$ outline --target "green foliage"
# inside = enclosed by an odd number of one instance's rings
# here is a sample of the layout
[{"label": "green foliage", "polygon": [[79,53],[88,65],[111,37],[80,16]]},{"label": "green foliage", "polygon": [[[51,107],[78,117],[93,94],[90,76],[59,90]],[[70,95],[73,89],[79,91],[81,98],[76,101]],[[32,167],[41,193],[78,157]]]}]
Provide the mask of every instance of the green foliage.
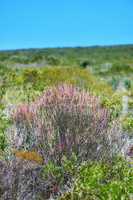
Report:
[{"label": "green foliage", "polygon": [[[69,160],[65,158],[62,162],[62,165],[58,165],[52,162],[46,163],[42,171],[42,176],[45,182],[49,184],[51,181],[51,187],[47,188],[47,192],[56,193],[60,192],[60,189],[64,190],[64,184],[69,184],[70,188],[69,192],[66,192],[60,197],[57,198],[60,200],[105,200],[109,199],[114,200],[118,200],[122,199],[125,200],[129,200],[133,192],[133,169],[129,167],[129,165],[126,161],[121,158],[116,158],[111,162],[113,163],[86,162],[79,164],[76,159],[69,158]],[[78,163],[78,168],[77,166]]]},{"label": "green foliage", "polygon": [[132,134],[133,130],[133,116],[131,115],[129,115],[125,117],[124,118],[122,121],[122,123],[123,129],[127,131]]},{"label": "green foliage", "polygon": [[55,180],[58,184],[61,183],[59,184],[63,183],[64,180],[63,175],[63,171],[62,167],[58,166],[53,163],[49,161],[44,167],[43,170],[42,174],[43,178],[47,180],[52,179],[54,183]]},{"label": "green foliage", "polygon": [[94,77],[89,71],[85,69],[81,69],[76,67],[70,68],[66,68],[58,67],[56,68],[46,68],[40,72],[40,84],[42,84],[45,86],[57,85],[61,83],[69,83],[85,89],[90,91],[98,95],[112,95],[113,93],[113,92],[110,86],[108,86],[105,82],[101,81],[97,78]]},{"label": "green foliage", "polygon": [[45,179],[49,179],[47,180],[51,179],[59,185],[57,186],[61,185],[60,186],[73,176],[76,174],[77,166],[76,168],[77,164],[77,158],[75,154],[71,154],[73,155],[68,159],[65,155],[62,159],[62,161],[60,165],[57,165],[57,163],[55,163],[51,161],[50,161],[47,163],[45,165],[42,172],[42,177]]},{"label": "green foliage", "polygon": [[112,78],[109,82],[110,85],[112,86],[113,90],[116,90],[119,83],[119,79],[114,77],[112,77]]},{"label": "green foliage", "polygon": [[111,112],[112,119],[113,118],[115,118],[119,116],[122,109],[122,102],[121,98],[122,100],[121,96],[115,93],[111,96],[113,97],[108,98],[110,97],[104,96],[102,98],[102,105],[109,109]]},{"label": "green foliage", "polygon": [[2,99],[2,97],[6,92],[7,88],[13,86],[15,84],[15,80],[17,75],[17,69],[15,72],[15,70],[8,67],[4,65],[0,65],[0,99]]},{"label": "green foliage", "polygon": [[33,62],[38,62],[42,60],[43,60],[43,55],[41,53],[37,53],[33,55],[32,54],[30,62],[32,63]]},{"label": "green foliage", "polygon": [[10,60],[10,62],[24,64],[28,64],[29,63],[29,59],[28,56],[22,55],[23,56],[18,55],[14,55],[12,56],[11,56],[9,60]]},{"label": "green foliage", "polygon": [[20,86],[15,86],[11,88],[10,87],[6,90],[6,94],[3,96],[3,100],[4,104],[8,105],[9,104],[17,105],[21,103],[28,103],[34,101],[40,94],[40,92],[39,91],[34,89],[31,84],[26,84],[28,85]]},{"label": "green foliage", "polygon": [[119,73],[125,73],[126,74],[133,73],[133,69],[130,65],[121,63],[114,63],[112,67],[108,70],[108,73],[114,74]]},{"label": "green foliage", "polygon": [[62,166],[65,172],[69,173],[72,177],[73,174],[74,176],[76,172],[76,167],[78,162],[77,157],[74,153],[73,153],[71,157],[67,158],[65,155],[62,159]]},{"label": "green foliage", "polygon": [[49,65],[51,65],[56,66],[60,64],[60,62],[59,58],[55,57],[57,56],[51,55],[49,56],[47,56],[46,59]]},{"label": "green foliage", "polygon": [[129,99],[128,105],[129,107],[129,109],[133,109],[133,99]]},{"label": "green foliage", "polygon": [[111,87],[103,81],[101,81],[97,76],[97,78],[91,74],[88,70],[79,68],[77,67],[71,67],[73,68],[67,67],[64,68],[60,67],[53,67],[55,68],[50,67],[46,67],[46,68],[39,69],[35,69],[29,68],[31,69],[25,69],[21,71],[22,72],[18,74],[14,80],[15,84],[18,85],[25,85],[30,84],[34,90],[41,91],[50,86],[57,85],[64,83],[67,83],[75,85],[81,88],[86,88],[84,89],[88,90],[96,95],[100,96],[104,95],[105,96],[112,96],[113,92]]},{"label": "green foliage", "polygon": [[24,84],[29,83],[35,84],[36,81],[40,81],[37,79],[39,78],[39,74],[37,70],[38,69],[34,69],[30,68],[31,69],[25,69],[23,73],[23,78]]},{"label": "green foliage", "polygon": [[72,191],[65,194],[59,199],[62,200],[84,200],[101,200],[99,199],[105,200],[109,199],[114,200],[121,200],[119,199],[129,200],[131,195],[133,194],[133,169],[129,167],[128,163],[122,159],[120,158],[115,160],[114,160],[112,164],[94,163],[88,163],[82,164],[78,171]]},{"label": "green foliage", "polygon": [[124,83],[126,88],[126,89],[130,89],[131,87],[131,81],[128,79],[126,79]]},{"label": "green foliage", "polygon": [[[120,46],[103,47],[97,46],[91,47],[87,47],[81,48],[83,47],[71,48],[55,48],[35,49],[23,50],[13,51],[7,52],[9,51],[0,52],[0,61],[3,62],[11,62],[28,63],[46,61],[48,57],[54,57],[54,59],[49,58],[50,62],[50,66],[52,63],[53,67],[56,63],[58,66],[61,62],[63,66],[67,65],[68,66],[80,65],[79,61],[85,60],[94,61],[96,62],[94,63],[100,65],[98,64],[109,63],[116,63],[120,64],[127,63],[133,64],[133,59],[132,55],[133,47],[132,45],[122,45]],[[58,58],[58,62],[56,61]]]},{"label": "green foliage", "polygon": [[4,151],[7,146],[7,141],[5,133],[6,129],[8,128],[10,124],[10,120],[3,114],[3,108],[1,108],[0,111],[0,152],[1,150]]},{"label": "green foliage", "polygon": [[0,126],[0,150],[4,151],[4,150],[6,147],[7,146],[6,141],[5,135],[2,133],[1,134],[1,130],[2,128]]},{"label": "green foliage", "polygon": [[91,62],[88,60],[82,60],[84,61],[80,61],[80,65],[82,68],[86,68],[87,66],[91,65]]}]

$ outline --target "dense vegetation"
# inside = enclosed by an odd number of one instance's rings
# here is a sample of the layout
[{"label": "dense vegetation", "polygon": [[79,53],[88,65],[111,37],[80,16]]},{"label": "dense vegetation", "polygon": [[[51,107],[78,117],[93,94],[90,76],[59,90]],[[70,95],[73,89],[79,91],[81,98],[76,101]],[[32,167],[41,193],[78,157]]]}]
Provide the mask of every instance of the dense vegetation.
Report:
[{"label": "dense vegetation", "polygon": [[82,64],[85,60],[87,65],[88,64],[90,65],[94,64],[113,63],[129,64],[133,64],[133,45],[122,45],[120,46],[107,46],[103,47],[97,46],[91,47],[87,47],[81,48],[83,47],[71,48],[61,48],[41,49],[40,49],[19,50],[0,52],[0,61],[8,61],[11,63],[20,63],[24,64],[38,62],[43,61],[47,64],[54,65],[66,65],[70,66],[74,65],[76,66]]},{"label": "dense vegetation", "polygon": [[133,170],[132,166],[133,148],[132,140],[133,136],[133,45],[123,46],[76,48],[35,49],[10,51],[0,52],[0,199],[26,200],[33,199],[38,200],[49,199],[52,195],[53,199],[68,200],[88,199],[93,200],[107,199],[116,200],[130,200],[133,196]]}]

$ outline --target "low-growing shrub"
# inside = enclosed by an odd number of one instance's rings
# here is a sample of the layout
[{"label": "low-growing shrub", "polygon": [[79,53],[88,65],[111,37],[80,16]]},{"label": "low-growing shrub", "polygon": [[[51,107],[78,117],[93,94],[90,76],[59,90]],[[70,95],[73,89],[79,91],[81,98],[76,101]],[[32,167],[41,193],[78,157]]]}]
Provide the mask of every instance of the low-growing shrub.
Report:
[{"label": "low-growing shrub", "polygon": [[132,111],[133,107],[133,99],[129,99],[128,105],[130,110],[131,109]]},{"label": "low-growing shrub", "polygon": [[[46,160],[53,160],[60,163],[62,158],[64,155],[68,157],[75,153],[80,160],[89,160],[106,159],[112,157],[113,153],[116,153],[119,141],[121,142],[121,137],[119,129],[114,123],[109,129],[110,116],[109,111],[100,104],[100,100],[98,98],[91,95],[87,92],[81,90],[71,85],[62,85],[55,87],[51,88],[45,91],[43,95],[30,105],[23,105],[19,106],[13,116],[14,125],[16,128],[16,135],[12,139],[12,143],[18,149],[23,149],[28,150],[37,149],[42,155]],[[112,149],[113,145],[116,147]]]},{"label": "low-growing shrub", "polygon": [[109,199],[114,200],[118,200],[122,199],[127,200],[132,199],[133,191],[133,172],[132,168],[130,168],[127,162],[120,158],[115,159],[112,164],[113,165],[101,163],[88,163],[82,164],[77,173],[77,174],[74,185],[72,188],[70,192],[65,193],[60,199],[61,200],[84,200],[98,200],[100,199],[105,200]]},{"label": "low-growing shrub", "polygon": [[38,80],[39,78],[39,72],[35,69],[29,68],[31,69],[25,69],[23,73],[23,76],[24,84],[29,83],[35,84]]},{"label": "low-growing shrub", "polygon": [[110,81],[109,79],[109,84],[112,86],[113,90],[116,90],[118,86],[119,82],[119,79],[115,77],[112,77]]},{"label": "low-growing shrub", "polygon": [[133,131],[133,116],[129,115],[125,117],[124,118],[122,121],[122,125],[124,130],[129,132],[131,135]]},{"label": "low-growing shrub", "polygon": [[16,86],[15,88],[15,86],[11,88],[10,86],[6,91],[5,95],[3,97],[3,101],[5,105],[11,105],[9,104],[17,105],[21,103],[27,103],[31,102],[37,98],[40,94],[40,92],[36,90],[35,91],[33,87],[31,86],[33,85],[28,84],[24,86]]},{"label": "low-growing shrub", "polygon": [[49,65],[51,65],[56,66],[60,64],[60,59],[57,57],[53,55],[50,55],[46,57],[46,60]]},{"label": "low-growing shrub", "polygon": [[88,60],[82,60],[84,61],[80,61],[80,67],[85,68],[86,68],[92,64],[93,63]]},{"label": "low-growing shrub", "polygon": [[122,108],[122,97],[120,95],[116,94],[113,94],[111,98],[104,96],[101,98],[101,102],[103,106],[110,110],[112,120],[113,119],[117,117],[121,114]]},{"label": "low-growing shrub", "polygon": [[130,89],[131,87],[131,81],[128,79],[127,78],[124,82],[124,84],[126,88],[126,89]]},{"label": "low-growing shrub", "polygon": [[58,165],[51,161],[50,161],[46,163],[45,164],[42,171],[42,176],[44,180],[50,181],[54,184],[52,184],[52,189],[51,193],[54,194],[58,195],[63,191],[65,190],[66,191],[69,186],[69,189],[72,185],[74,180],[73,180],[77,172],[79,164],[77,161],[77,158],[75,154],[72,154],[72,156],[68,158],[67,158],[64,156],[63,156],[61,161],[61,165]]},{"label": "low-growing shrub", "polygon": [[129,74],[127,73],[132,73],[133,71],[132,67],[130,65],[123,63],[125,64],[121,63],[123,64],[119,63],[114,63],[113,65],[108,72],[113,73],[111,74],[122,73],[127,74],[125,73]]},{"label": "low-growing shrub", "polygon": [[0,110],[0,152],[1,150],[4,151],[7,146],[7,141],[6,130],[9,126],[10,124],[10,120],[4,115],[3,110],[5,108],[1,107]]}]

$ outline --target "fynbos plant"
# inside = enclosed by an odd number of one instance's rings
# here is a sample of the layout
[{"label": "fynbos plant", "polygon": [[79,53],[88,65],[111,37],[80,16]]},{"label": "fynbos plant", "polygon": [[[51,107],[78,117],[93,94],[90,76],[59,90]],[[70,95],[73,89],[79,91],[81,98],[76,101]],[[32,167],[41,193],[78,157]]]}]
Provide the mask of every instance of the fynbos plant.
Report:
[{"label": "fynbos plant", "polygon": [[109,111],[101,106],[99,98],[93,96],[89,93],[83,90],[83,91],[71,85],[58,85],[60,86],[49,88],[51,89],[46,90],[42,96],[30,105],[25,105],[19,106],[13,116],[14,124],[16,128],[16,134],[13,140],[15,145],[17,149],[27,149],[31,151],[35,149],[40,152],[46,161],[50,159],[60,163],[63,155],[66,155],[67,157],[71,156],[73,152],[77,155],[80,160],[84,160],[89,159],[93,160],[98,158],[102,159],[111,157],[112,155],[110,152],[112,145],[110,137],[113,137],[112,133],[109,129],[110,116]]}]

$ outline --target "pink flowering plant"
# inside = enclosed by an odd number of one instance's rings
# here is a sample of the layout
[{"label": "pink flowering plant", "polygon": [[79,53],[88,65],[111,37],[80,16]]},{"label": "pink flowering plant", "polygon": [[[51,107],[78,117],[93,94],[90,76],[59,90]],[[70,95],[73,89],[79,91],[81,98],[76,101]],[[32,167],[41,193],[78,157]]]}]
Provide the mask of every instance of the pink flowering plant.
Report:
[{"label": "pink flowering plant", "polygon": [[52,160],[60,163],[64,154],[68,159],[74,152],[80,160],[87,160],[89,159],[94,160],[99,158],[102,159],[111,156],[110,152],[112,148],[110,140],[109,140],[112,133],[109,129],[110,116],[109,111],[100,104],[100,98],[93,96],[89,93],[74,86],[70,85],[63,84],[58,86],[49,88],[48,90],[44,91],[43,95],[35,101],[29,105],[22,105],[18,107],[16,111],[13,115],[13,119],[16,132],[13,142],[17,149],[21,149],[22,148],[30,150],[35,149],[42,155],[45,161]]}]

